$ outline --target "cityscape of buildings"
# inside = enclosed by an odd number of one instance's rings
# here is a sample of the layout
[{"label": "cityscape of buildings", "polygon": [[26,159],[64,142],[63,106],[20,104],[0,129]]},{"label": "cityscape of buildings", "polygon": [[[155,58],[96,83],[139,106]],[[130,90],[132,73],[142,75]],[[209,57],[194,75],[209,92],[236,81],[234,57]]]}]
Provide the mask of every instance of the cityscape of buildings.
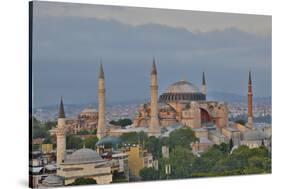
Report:
[{"label": "cityscape of buildings", "polygon": [[[51,142],[44,142],[45,138],[33,139],[32,144],[41,146],[37,149],[31,151],[30,168],[30,186],[35,187],[50,187],[76,184],[81,179],[91,179],[98,184],[107,184],[112,183],[116,175],[122,175],[121,183],[142,180],[140,174],[143,169],[150,168],[155,171],[159,171],[159,160],[150,150],[146,149],[140,138],[135,143],[120,143],[121,138],[132,133],[143,133],[149,137],[163,139],[169,137],[174,131],[189,128],[197,139],[189,144],[194,156],[199,157],[215,145],[227,144],[231,146],[231,152],[240,146],[247,146],[251,149],[263,146],[271,150],[271,125],[270,121],[255,122],[254,117],[262,117],[271,116],[271,108],[269,104],[253,106],[252,97],[252,85],[251,72],[249,72],[248,89],[248,102],[246,106],[239,103],[229,106],[227,102],[208,100],[206,79],[203,73],[201,90],[189,82],[181,80],[169,86],[164,93],[158,96],[157,71],[155,60],[153,60],[150,85],[151,97],[149,102],[138,105],[124,105],[113,106],[108,110],[105,104],[105,74],[101,63],[100,65],[98,81],[99,85],[98,94],[98,109],[87,106],[77,116],[67,117],[62,97],[55,119],[56,126],[47,131],[55,141],[56,149]],[[77,149],[67,149],[67,136],[71,134],[81,137],[84,141],[84,145]],[[169,151],[174,151],[168,145],[162,145],[160,150],[163,158],[169,159]],[[113,125],[111,121],[116,121],[130,118],[131,123],[124,127]],[[96,141],[93,148],[86,148],[85,139],[95,137]],[[171,174],[171,165],[167,164],[165,168],[166,175]],[[230,120],[237,117],[246,115],[246,120]],[[34,114],[34,118],[44,112],[40,110]],[[87,131],[86,135],[80,134]]]},{"label": "cityscape of buildings", "polygon": [[[117,120],[121,118],[126,118],[133,119],[136,115],[139,104],[136,103],[132,104],[130,103],[126,104],[118,104],[107,107],[106,118],[108,120]],[[57,112],[57,106],[52,106],[50,107],[35,108],[33,115],[39,120],[43,122],[52,121],[56,120]],[[266,116],[272,117],[272,111],[271,102],[263,102],[259,103],[257,102],[253,102],[253,113],[254,117],[260,117],[262,118]],[[245,117],[247,116],[247,105],[242,102],[228,102],[229,113],[229,117],[235,118],[240,116]],[[91,105],[80,104],[82,105],[65,105],[67,108],[67,112],[70,117],[74,118],[84,110],[88,108],[93,108],[95,111],[97,106]],[[272,124],[266,120],[261,120],[260,122],[256,122],[256,124],[260,123],[260,124],[264,123],[270,125]]]}]

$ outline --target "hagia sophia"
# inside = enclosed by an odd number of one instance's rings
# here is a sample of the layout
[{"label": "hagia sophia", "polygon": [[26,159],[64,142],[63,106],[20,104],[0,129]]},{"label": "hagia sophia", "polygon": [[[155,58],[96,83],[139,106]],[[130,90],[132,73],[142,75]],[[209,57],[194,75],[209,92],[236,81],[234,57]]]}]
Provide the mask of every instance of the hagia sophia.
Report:
[{"label": "hagia sophia", "polygon": [[[190,82],[184,80],[178,81],[169,86],[163,94],[158,95],[158,87],[156,61],[153,59],[152,67],[150,75],[150,102],[139,105],[138,112],[133,120],[133,124],[123,129],[112,127],[106,122],[105,115],[106,109],[105,92],[105,74],[101,63],[100,66],[98,80],[98,110],[86,109],[78,116],[77,120],[67,123],[64,111],[63,100],[61,99],[59,110],[57,126],[54,131],[57,139],[57,166],[58,168],[56,176],[50,176],[45,181],[46,186],[51,185],[51,186],[66,184],[71,184],[77,178],[83,177],[90,178],[94,178],[98,184],[107,184],[112,182],[111,164],[108,160],[102,159],[97,151],[85,147],[75,151],[69,155],[66,154],[66,132],[76,132],[83,128],[90,129],[97,128],[97,138],[101,141],[109,137],[117,137],[125,133],[144,131],[149,136],[162,137],[169,136],[169,133],[176,129],[188,127],[192,129],[199,141],[191,144],[192,151],[195,155],[199,155],[215,144],[226,143],[232,140],[235,148],[241,145],[246,145],[253,148],[263,145],[270,147],[271,130],[261,130],[254,127],[252,107],[252,83],[251,72],[249,72],[248,87],[248,122],[244,125],[237,123],[229,123],[228,118],[229,110],[226,102],[212,101],[207,100],[207,91],[205,73],[203,73],[201,90]],[[152,162],[152,156],[149,156]]]}]

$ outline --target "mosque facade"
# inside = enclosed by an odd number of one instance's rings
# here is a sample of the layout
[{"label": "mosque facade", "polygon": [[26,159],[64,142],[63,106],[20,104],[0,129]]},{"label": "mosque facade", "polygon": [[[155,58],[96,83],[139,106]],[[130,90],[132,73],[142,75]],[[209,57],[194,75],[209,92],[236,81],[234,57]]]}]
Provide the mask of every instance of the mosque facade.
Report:
[{"label": "mosque facade", "polygon": [[[125,129],[118,129],[107,126],[105,122],[100,127],[105,135],[114,136],[119,136],[125,133],[132,132],[137,132],[144,131],[149,136],[164,137],[169,135],[169,133],[178,128],[191,128],[199,140],[197,143],[191,144],[191,146],[195,154],[205,151],[214,144],[229,143],[231,139],[235,146],[246,145],[251,148],[263,145],[270,148],[271,142],[271,131],[266,131],[254,128],[252,106],[252,83],[251,72],[249,72],[248,87],[248,119],[246,124],[242,125],[238,123],[229,123],[228,119],[229,113],[227,102],[217,101],[213,101],[207,100],[207,91],[205,74],[203,71],[201,90],[189,81],[181,80],[174,83],[167,88],[164,93],[158,96],[158,91],[157,72],[155,60],[153,59],[152,67],[150,75],[150,102],[141,104],[131,126]],[[104,100],[98,103],[100,104],[104,113]],[[104,120],[104,114],[99,114],[99,117]],[[104,86],[105,86],[103,81],[102,89],[105,91]],[[104,80],[104,72],[101,70],[102,75]]]},{"label": "mosque facade", "polygon": [[[159,96],[158,112],[159,124],[161,127],[165,127],[176,124],[180,124],[186,127],[195,128],[199,128],[202,126],[210,124],[216,125],[217,129],[221,129],[227,126],[228,122],[228,110],[226,102],[208,101],[206,99],[206,94],[198,89],[195,85],[187,81],[182,80],[174,83],[168,87],[164,93]],[[134,120],[134,126],[139,127],[145,126],[149,125],[151,107],[149,103],[143,104],[139,107],[138,113]]]}]

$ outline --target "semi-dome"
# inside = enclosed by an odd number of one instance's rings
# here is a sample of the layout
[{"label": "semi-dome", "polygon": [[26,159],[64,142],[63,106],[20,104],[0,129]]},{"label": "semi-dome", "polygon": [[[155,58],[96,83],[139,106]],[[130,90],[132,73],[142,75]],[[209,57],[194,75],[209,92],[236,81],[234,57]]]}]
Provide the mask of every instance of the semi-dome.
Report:
[{"label": "semi-dome", "polygon": [[77,150],[72,153],[72,154],[67,156],[64,162],[65,163],[89,163],[98,161],[103,160],[96,151],[93,150],[88,148],[83,148],[78,150]]},{"label": "semi-dome", "polygon": [[200,92],[200,91],[196,86],[191,83],[187,81],[182,80],[177,82],[176,82],[169,86],[166,90],[162,95],[160,95],[159,101],[162,102],[166,102],[183,100],[194,101],[200,100],[204,100],[206,99],[206,95]]}]

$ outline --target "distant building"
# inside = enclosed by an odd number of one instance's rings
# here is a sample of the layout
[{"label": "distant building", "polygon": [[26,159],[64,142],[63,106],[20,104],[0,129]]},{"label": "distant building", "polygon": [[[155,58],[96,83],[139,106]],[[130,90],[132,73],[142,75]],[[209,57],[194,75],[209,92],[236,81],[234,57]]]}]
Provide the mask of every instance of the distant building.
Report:
[{"label": "distant building", "polygon": [[262,146],[270,147],[271,139],[270,141],[271,136],[267,133],[261,130],[252,130],[254,131],[249,131],[243,134],[243,136],[241,141],[241,145],[245,145],[249,147],[250,148],[256,148]]},{"label": "distant building", "polygon": [[[81,111],[77,117],[78,118],[70,118],[66,119],[66,132],[70,134],[76,134],[80,132],[81,131],[86,131],[91,132],[97,129],[98,117],[98,112],[96,109],[88,107]],[[51,135],[56,135],[56,130],[55,128],[49,131]]]},{"label": "distant building", "polygon": [[138,177],[141,169],[146,168],[153,167],[153,158],[152,154],[147,152],[148,151],[144,149],[138,145],[134,146],[132,146],[129,148],[128,155],[128,161],[130,174],[131,174]]},{"label": "distant building", "polygon": [[41,146],[41,150],[43,154],[49,154],[53,152],[53,144],[42,144]]},{"label": "distant building", "polygon": [[87,131],[91,132],[95,130],[97,128],[98,116],[98,112],[96,109],[88,107],[81,111],[79,115],[78,115],[76,119],[67,119],[66,122],[67,132],[72,134],[76,134],[81,131]]},{"label": "distant building", "polygon": [[57,168],[55,164],[55,160],[54,153],[52,150],[50,153],[46,154],[42,153],[42,151],[32,151],[31,153],[31,157],[29,165],[29,171],[30,183],[31,181],[30,186],[34,188],[38,188],[42,183],[42,182],[46,177],[57,174],[56,173],[56,170]]},{"label": "distant building", "polygon": [[37,139],[33,139],[32,142],[33,145],[41,145],[44,141],[44,139],[42,138],[35,138]]}]

